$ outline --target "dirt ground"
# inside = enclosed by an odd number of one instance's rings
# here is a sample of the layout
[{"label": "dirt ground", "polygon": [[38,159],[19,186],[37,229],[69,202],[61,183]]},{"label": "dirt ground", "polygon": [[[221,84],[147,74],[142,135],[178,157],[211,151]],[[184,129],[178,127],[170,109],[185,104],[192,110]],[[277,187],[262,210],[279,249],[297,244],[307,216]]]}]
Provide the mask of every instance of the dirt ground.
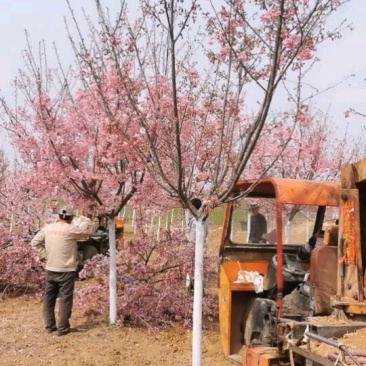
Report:
[{"label": "dirt ground", "polygon": [[[78,311],[74,311],[72,318],[72,326],[77,328],[78,332],[72,333],[62,337],[47,334],[43,328],[41,311],[42,307],[41,298],[23,297],[4,299],[0,300],[0,365],[19,366],[27,365],[84,366],[149,365],[153,366],[168,365],[189,365],[191,361],[191,331],[177,327],[167,331],[154,332],[142,329],[123,327],[119,328],[110,326],[105,322],[86,323],[84,319]],[[205,324],[203,336],[203,365],[218,366],[233,365],[222,354],[217,323]]]}]

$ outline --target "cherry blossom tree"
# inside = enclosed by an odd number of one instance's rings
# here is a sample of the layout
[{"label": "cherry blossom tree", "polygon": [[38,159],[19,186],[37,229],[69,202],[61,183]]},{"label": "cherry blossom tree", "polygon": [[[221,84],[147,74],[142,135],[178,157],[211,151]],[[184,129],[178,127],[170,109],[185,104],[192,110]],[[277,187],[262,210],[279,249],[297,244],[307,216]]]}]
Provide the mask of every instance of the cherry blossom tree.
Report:
[{"label": "cherry blossom tree", "polygon": [[[242,173],[261,133],[274,93],[291,69],[299,69],[308,61],[312,61],[316,45],[328,37],[338,37],[338,32],[328,33],[319,27],[341,2],[335,1],[294,2],[280,1],[258,2],[259,12],[252,26],[241,1],[226,1],[218,11],[212,3],[211,13],[201,11],[201,4],[197,1],[189,2],[182,7],[174,2],[165,1],[157,3],[141,1],[142,16],[133,22],[129,19],[127,11],[123,7],[114,24],[108,17],[97,0],[97,4],[102,30],[92,29],[94,43],[88,50],[84,42],[77,52],[80,63],[85,67],[89,67],[89,74],[99,75],[93,59],[84,55],[98,54],[99,63],[107,67],[107,60],[119,78],[121,87],[127,95],[134,110],[133,120],[139,128],[133,136],[136,142],[132,145],[152,175],[169,194],[194,211],[187,198],[208,186],[206,197],[217,197],[216,203],[227,200],[233,186]],[[256,117],[249,118],[245,113],[245,87],[249,92],[253,83],[265,95]],[[190,24],[203,20],[207,30],[202,37]],[[143,91],[138,99],[129,85],[138,78]],[[206,57],[207,63],[202,70],[192,54]],[[212,47],[198,47],[204,41],[212,42]],[[130,138],[127,132],[119,131]],[[126,84],[126,73],[130,76]],[[102,55],[107,55],[102,63]]]},{"label": "cherry blossom tree", "polygon": [[[80,88],[73,95],[68,83],[72,77],[71,72],[67,76],[62,69],[58,71],[46,69],[47,59],[42,45],[40,49],[41,56],[37,61],[30,46],[23,55],[28,71],[21,71],[15,83],[17,95],[21,95],[25,104],[11,109],[3,98],[4,125],[9,131],[11,140],[18,151],[22,160],[33,174],[38,183],[39,191],[47,191],[51,193],[56,187],[70,199],[83,208],[92,202],[112,216],[117,214],[132,196],[143,179],[144,173],[133,155],[133,151],[115,130],[116,121],[128,124],[128,106],[123,106],[117,95],[108,95],[113,79],[112,74],[101,82],[105,98],[101,100],[95,87]],[[123,110],[123,119],[118,115]]]},{"label": "cherry blossom tree", "polygon": [[[0,202],[5,200],[4,199],[5,195],[3,191],[4,190],[5,182],[7,174],[8,168],[8,162],[3,151],[1,149],[0,151],[0,194],[1,198],[2,198]],[[0,209],[1,211],[1,207]]]},{"label": "cherry blossom tree", "polygon": [[49,200],[48,192],[37,192],[37,181],[35,181],[33,173],[23,168],[17,166],[14,170],[8,172],[6,178],[3,183],[2,190],[1,211],[2,219],[2,223],[7,227],[7,231],[10,236],[14,234],[20,237],[27,237],[39,230],[44,223],[45,212],[48,207],[47,204]]},{"label": "cherry blossom tree", "polygon": [[[359,157],[359,142],[353,141],[346,130],[343,135],[337,136],[334,130],[334,124],[327,114],[313,108],[303,106],[300,113],[298,109],[295,113],[282,113],[275,117],[264,129],[251,158],[251,168],[248,173],[253,177],[259,177],[265,168],[266,174],[273,177],[306,180],[337,181],[341,168]],[[292,206],[285,211],[286,219],[285,226],[288,237],[290,223],[294,218],[304,207],[298,206]]]},{"label": "cherry blossom tree", "polygon": [[1,266],[0,285],[3,289],[3,293],[13,291],[40,290],[43,286],[43,270],[39,262],[31,249],[29,242],[33,234],[38,228],[43,215],[44,207],[44,197],[30,194],[32,181],[27,173],[16,166],[11,170],[7,170],[6,174],[1,184],[0,224],[0,260]]},{"label": "cherry blossom tree", "polygon": [[5,154],[3,150],[0,150],[0,185],[5,180],[7,171],[9,166],[9,163],[7,159],[6,158]]},{"label": "cherry blossom tree", "polygon": [[[6,101],[2,99],[4,126],[9,132],[10,138],[27,168],[33,175],[35,192],[54,192],[56,186],[60,195],[80,208],[92,212],[98,210],[98,215],[104,214],[108,216],[111,268],[111,304],[115,303],[116,290],[115,249],[115,230],[114,219],[135,193],[144,178],[145,170],[137,158],[133,150],[118,131],[121,127],[132,136],[134,125],[130,125],[131,108],[125,103],[129,100],[115,91],[116,74],[110,73],[100,77],[99,83],[93,83],[87,78],[93,78],[81,67],[76,75],[72,70],[66,71],[62,68],[55,70],[48,68],[45,46],[41,42],[37,59],[28,40],[28,49],[24,52],[25,70],[21,70],[15,83],[17,99],[15,108],[10,108]],[[70,84],[76,82],[78,75],[82,86],[73,93]],[[111,318],[115,319],[115,307],[111,307]]]},{"label": "cherry blossom tree", "polygon": [[[351,139],[346,131],[343,136],[338,137],[334,133],[334,124],[328,116],[318,111],[313,112],[309,111],[306,115],[301,117],[301,122],[299,122],[299,118],[289,114],[282,114],[277,117],[271,122],[263,133],[252,157],[253,166],[253,170],[261,171],[263,167],[267,169],[270,176],[295,179],[316,180],[330,181],[338,178],[341,167],[351,161],[357,152],[357,145],[351,143]],[[272,156],[279,157],[274,161]]]},{"label": "cherry blossom tree", "polygon": [[5,208],[6,204],[4,202],[6,198],[6,192],[5,194],[6,184],[6,178],[8,174],[8,164],[7,160],[3,151],[1,149],[0,154],[0,198],[1,196],[0,205],[0,243],[3,243],[5,241],[7,230],[5,229],[8,223],[5,221],[9,220],[9,216],[6,211]]}]

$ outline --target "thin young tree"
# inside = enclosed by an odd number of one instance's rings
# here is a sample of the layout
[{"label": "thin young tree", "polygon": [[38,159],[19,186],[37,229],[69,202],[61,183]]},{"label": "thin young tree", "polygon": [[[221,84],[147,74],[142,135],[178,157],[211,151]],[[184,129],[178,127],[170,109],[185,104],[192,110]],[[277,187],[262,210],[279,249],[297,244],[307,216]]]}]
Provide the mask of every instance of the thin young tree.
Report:
[{"label": "thin young tree", "polygon": [[[108,216],[111,270],[111,304],[116,304],[116,277],[115,262],[116,248],[114,219],[131,198],[143,181],[146,170],[136,157],[134,151],[118,131],[122,128],[132,134],[129,130],[129,106],[124,103],[128,100],[115,91],[113,73],[99,80],[99,84],[91,83],[84,69],[79,69],[77,73],[71,69],[66,71],[60,66],[58,70],[49,68],[46,48],[42,41],[39,46],[38,55],[32,48],[27,36],[28,48],[24,52],[25,69],[20,71],[15,83],[15,107],[10,107],[8,101],[1,98],[3,126],[7,129],[12,143],[16,148],[26,170],[33,175],[31,181],[37,183],[30,185],[29,194],[42,193],[52,194],[57,186],[58,194],[81,209],[87,209],[89,213]],[[116,323],[116,306],[111,306],[111,323]],[[77,89],[73,89],[74,84],[78,85]]]},{"label": "thin young tree", "polygon": [[8,176],[9,168],[9,164],[7,159],[3,150],[0,150],[0,198],[1,196],[0,205],[0,212],[3,212],[0,215],[2,223],[3,226],[5,221],[9,219],[8,215],[4,209],[6,206],[5,202],[6,200],[6,177]]}]

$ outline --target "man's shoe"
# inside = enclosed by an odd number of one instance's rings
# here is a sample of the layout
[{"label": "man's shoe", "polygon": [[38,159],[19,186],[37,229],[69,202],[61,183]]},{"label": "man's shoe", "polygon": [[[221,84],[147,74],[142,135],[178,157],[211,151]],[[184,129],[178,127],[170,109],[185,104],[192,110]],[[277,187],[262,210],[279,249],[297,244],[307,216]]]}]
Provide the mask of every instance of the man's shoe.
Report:
[{"label": "man's shoe", "polygon": [[69,332],[70,334],[70,330],[68,328],[67,330],[59,331],[57,332],[57,336],[63,336],[68,334]]},{"label": "man's shoe", "polygon": [[52,327],[50,327],[46,328],[46,332],[49,334],[50,334],[58,330],[56,326]]},{"label": "man's shoe", "polygon": [[59,330],[57,333],[58,336],[63,336],[68,334],[72,332],[76,332],[79,331],[75,328],[69,328],[61,331]]}]

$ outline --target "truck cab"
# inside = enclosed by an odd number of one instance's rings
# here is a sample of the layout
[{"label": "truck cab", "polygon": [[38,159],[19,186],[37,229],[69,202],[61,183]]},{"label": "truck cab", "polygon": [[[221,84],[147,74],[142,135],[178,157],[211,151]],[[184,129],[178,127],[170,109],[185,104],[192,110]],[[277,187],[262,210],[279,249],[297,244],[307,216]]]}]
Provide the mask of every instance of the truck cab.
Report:
[{"label": "truck cab", "polygon": [[[274,344],[277,337],[271,333],[276,332],[276,322],[283,317],[300,321],[306,316],[321,312],[330,312],[330,296],[336,294],[337,252],[337,227],[336,223],[341,191],[341,183],[284,179],[264,178],[259,180],[248,180],[239,182],[235,188],[232,201],[228,203],[225,208],[219,252],[219,309],[221,342],[225,354],[232,360],[244,365],[248,364],[247,359],[263,351],[263,346],[269,358],[279,358],[278,345]],[[302,286],[305,295],[306,284],[311,284],[308,277],[312,275],[314,280],[319,278],[324,281],[316,287],[327,288],[327,295],[317,304],[305,304],[304,309],[298,306],[288,306],[286,298]],[[258,205],[267,222],[267,231],[260,242],[250,242],[250,222],[252,218],[248,210],[253,203]],[[300,260],[299,252],[314,249],[321,246],[327,248],[319,255],[318,262],[328,258],[326,265],[320,266],[323,273],[310,273],[310,260]],[[287,225],[288,218],[292,218],[292,225]],[[317,239],[309,245],[309,238]]]}]

